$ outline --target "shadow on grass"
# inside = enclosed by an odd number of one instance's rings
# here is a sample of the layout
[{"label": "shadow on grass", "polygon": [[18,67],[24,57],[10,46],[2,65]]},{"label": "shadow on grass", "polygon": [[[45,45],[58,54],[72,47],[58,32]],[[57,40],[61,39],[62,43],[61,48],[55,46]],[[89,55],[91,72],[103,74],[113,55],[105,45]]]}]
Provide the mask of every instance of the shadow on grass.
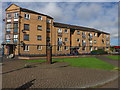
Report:
[{"label": "shadow on grass", "polygon": [[25,90],[30,88],[34,83],[33,81],[37,80],[35,79],[32,80],[19,87],[14,90],[21,90],[21,89]]}]

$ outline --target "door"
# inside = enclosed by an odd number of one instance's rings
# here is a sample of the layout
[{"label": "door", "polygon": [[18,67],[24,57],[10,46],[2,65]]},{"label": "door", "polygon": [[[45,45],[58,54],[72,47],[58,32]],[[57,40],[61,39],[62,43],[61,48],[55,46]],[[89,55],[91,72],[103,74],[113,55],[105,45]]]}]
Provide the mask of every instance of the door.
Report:
[{"label": "door", "polygon": [[9,45],[9,46],[8,50],[9,48],[8,52],[9,50],[9,55],[12,54],[13,54],[14,45],[13,47],[13,45]]}]

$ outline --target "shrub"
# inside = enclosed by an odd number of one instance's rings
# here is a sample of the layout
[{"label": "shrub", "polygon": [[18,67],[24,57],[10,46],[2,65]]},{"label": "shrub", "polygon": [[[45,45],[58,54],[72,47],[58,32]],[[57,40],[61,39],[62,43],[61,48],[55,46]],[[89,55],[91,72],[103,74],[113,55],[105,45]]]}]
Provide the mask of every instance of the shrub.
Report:
[{"label": "shrub", "polygon": [[107,52],[102,49],[97,49],[99,50],[94,50],[90,52],[93,54],[109,54]]}]

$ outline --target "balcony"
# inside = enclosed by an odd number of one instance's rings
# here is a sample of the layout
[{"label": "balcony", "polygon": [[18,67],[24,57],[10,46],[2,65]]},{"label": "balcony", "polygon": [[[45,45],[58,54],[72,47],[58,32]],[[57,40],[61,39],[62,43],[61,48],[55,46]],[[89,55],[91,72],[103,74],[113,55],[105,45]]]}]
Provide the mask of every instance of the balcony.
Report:
[{"label": "balcony", "polygon": [[90,40],[94,37],[91,36],[89,36],[89,40]]},{"label": "balcony", "polygon": [[82,46],[86,46],[86,43],[82,43]]},{"label": "balcony", "polygon": [[58,41],[58,45],[62,45],[62,41]]},{"label": "balcony", "polygon": [[82,38],[86,38],[86,35],[82,35]]}]

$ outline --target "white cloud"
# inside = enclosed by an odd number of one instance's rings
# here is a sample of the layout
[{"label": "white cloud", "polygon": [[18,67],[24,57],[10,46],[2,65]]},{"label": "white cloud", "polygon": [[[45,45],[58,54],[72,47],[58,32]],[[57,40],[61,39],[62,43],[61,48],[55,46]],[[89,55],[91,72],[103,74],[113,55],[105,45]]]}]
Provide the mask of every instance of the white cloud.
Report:
[{"label": "white cloud", "polygon": [[[26,2],[27,3],[23,2],[19,3],[20,2],[13,2],[16,4],[24,8],[26,8],[37,11],[37,12],[41,12],[41,13],[49,15],[53,17],[55,21],[57,21],[70,24],[74,24],[82,26],[86,26],[91,27],[108,32],[111,34],[111,38],[117,38],[118,34],[118,9],[117,4],[111,3],[93,3],[85,2],[87,3],[70,2],[58,2],[60,3],[53,2],[55,3],[49,2],[46,3],[42,2],[35,2],[32,0],[33,1],[32,3]],[[6,9],[7,4],[5,3],[3,7],[5,7]]]}]

